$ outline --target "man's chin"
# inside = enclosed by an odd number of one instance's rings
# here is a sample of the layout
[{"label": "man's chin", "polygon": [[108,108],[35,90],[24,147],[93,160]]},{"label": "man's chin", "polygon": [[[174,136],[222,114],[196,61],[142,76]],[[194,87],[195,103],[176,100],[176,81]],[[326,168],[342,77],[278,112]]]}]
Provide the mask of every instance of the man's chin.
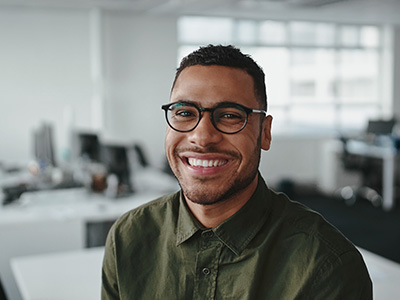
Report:
[{"label": "man's chin", "polygon": [[248,188],[255,179],[257,175],[257,169],[254,170],[256,171],[248,173],[245,177],[240,180],[235,180],[227,178],[223,178],[220,180],[213,179],[208,177],[199,177],[199,179],[194,179],[192,176],[191,180],[185,180],[180,182],[180,185],[187,200],[197,204],[206,205],[211,205],[229,200],[232,196],[242,192]]},{"label": "man's chin", "polygon": [[226,194],[229,189],[221,190],[221,186],[207,185],[199,184],[194,185],[185,186],[187,185],[181,185],[181,187],[185,196],[186,200],[190,201],[193,203],[204,205],[210,205],[221,202],[227,199]]},{"label": "man's chin", "polygon": [[187,198],[187,200],[193,203],[206,206],[211,205],[225,201],[227,199],[224,197],[206,195],[193,195],[189,193],[189,195],[187,195],[184,191],[185,198]]}]

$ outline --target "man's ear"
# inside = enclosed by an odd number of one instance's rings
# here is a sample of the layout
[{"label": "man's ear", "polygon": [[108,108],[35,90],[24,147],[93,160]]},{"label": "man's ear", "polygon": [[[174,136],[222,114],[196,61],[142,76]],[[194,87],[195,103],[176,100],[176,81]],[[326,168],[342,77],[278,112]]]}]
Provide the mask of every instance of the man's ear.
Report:
[{"label": "man's ear", "polygon": [[273,119],[271,115],[267,115],[269,116],[266,116],[263,122],[262,128],[261,141],[261,148],[266,151],[270,149],[270,147],[272,139],[271,133],[272,121]]}]

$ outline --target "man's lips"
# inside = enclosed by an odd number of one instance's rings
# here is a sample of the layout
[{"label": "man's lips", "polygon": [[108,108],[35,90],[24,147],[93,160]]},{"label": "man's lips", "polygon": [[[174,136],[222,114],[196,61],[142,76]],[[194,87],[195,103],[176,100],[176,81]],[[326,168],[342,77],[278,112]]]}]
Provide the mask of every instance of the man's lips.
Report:
[{"label": "man's lips", "polygon": [[205,152],[189,151],[183,151],[178,154],[184,164],[192,169],[206,169],[210,170],[215,169],[213,170],[221,169],[227,166],[235,159],[236,159],[237,155],[232,153],[218,152],[209,152],[203,153]]},{"label": "man's lips", "polygon": [[239,154],[233,151],[216,149],[216,148],[201,149],[187,148],[182,148],[180,149],[175,149],[175,156],[180,158],[181,162],[188,167],[188,169],[198,175],[209,175],[216,174],[225,169],[232,164],[232,162],[239,160],[240,158]]},{"label": "man's lips", "polygon": [[210,176],[214,176],[218,174],[224,170],[230,165],[231,160],[225,157],[217,156],[219,157],[213,156],[197,156],[190,155],[188,156],[181,156],[181,159],[185,166],[187,166],[187,170],[194,176],[202,176],[200,177],[206,176],[210,178]]},{"label": "man's lips", "polygon": [[188,164],[189,165],[193,167],[200,167],[207,168],[220,167],[225,165],[229,162],[228,161],[227,159],[204,159],[193,157],[186,157],[186,161]]}]

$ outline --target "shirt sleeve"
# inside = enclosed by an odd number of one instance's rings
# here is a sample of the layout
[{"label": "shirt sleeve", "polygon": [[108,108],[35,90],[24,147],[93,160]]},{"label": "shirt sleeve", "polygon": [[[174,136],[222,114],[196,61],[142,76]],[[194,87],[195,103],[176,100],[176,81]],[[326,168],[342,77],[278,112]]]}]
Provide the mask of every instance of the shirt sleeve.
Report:
[{"label": "shirt sleeve", "polygon": [[319,271],[314,281],[311,289],[312,299],[327,300],[373,300],[372,282],[361,254],[356,250],[346,252],[343,254],[325,262]]},{"label": "shirt sleeve", "polygon": [[105,252],[103,260],[102,273],[102,279],[101,300],[114,300],[120,299],[119,294],[116,266],[115,246],[114,239],[114,231],[112,227],[107,237],[105,248]]}]

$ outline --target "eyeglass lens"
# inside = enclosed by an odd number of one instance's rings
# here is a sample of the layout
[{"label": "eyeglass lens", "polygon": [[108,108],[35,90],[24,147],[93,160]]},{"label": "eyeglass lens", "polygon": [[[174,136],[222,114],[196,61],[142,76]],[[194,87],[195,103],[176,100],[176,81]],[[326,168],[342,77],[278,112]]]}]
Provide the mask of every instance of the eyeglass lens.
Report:
[{"label": "eyeglass lens", "polygon": [[234,133],[240,131],[245,126],[247,119],[247,113],[240,106],[230,105],[218,106],[213,109],[202,109],[198,108],[194,105],[186,103],[178,103],[171,105],[167,111],[167,118],[168,122],[173,129],[184,132],[193,130],[197,125],[201,118],[201,110],[209,110],[211,114],[211,119],[215,127],[220,131],[227,133]]}]

